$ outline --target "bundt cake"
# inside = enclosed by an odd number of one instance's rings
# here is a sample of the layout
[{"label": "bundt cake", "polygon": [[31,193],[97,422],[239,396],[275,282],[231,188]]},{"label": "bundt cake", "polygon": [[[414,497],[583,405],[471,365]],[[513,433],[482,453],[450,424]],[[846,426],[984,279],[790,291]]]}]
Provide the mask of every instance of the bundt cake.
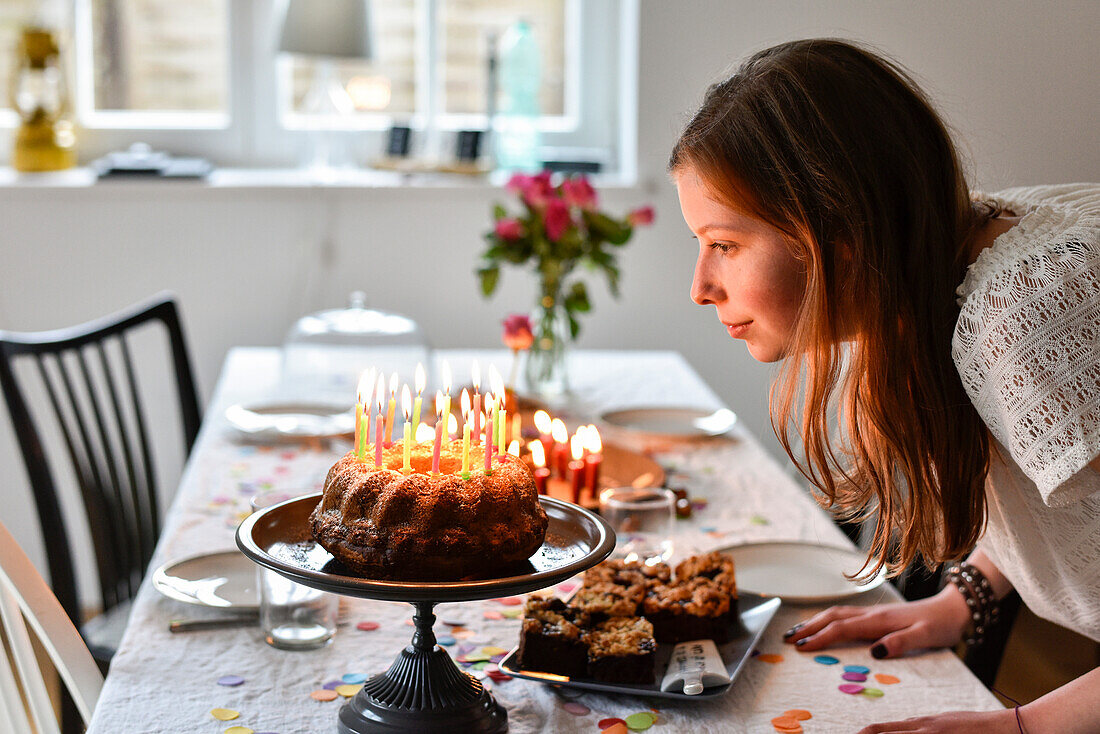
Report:
[{"label": "bundt cake", "polygon": [[355,573],[370,578],[410,580],[455,580],[487,576],[529,558],[542,544],[549,523],[541,506],[531,472],[521,460],[509,455],[494,457],[492,474],[483,473],[481,461],[472,461],[469,479],[461,478],[461,441],[442,446],[439,475],[431,474],[431,443],[421,443],[412,448],[411,473],[402,472],[401,441],[384,450],[381,467],[375,467],[373,454],[361,462],[352,451],[333,464],[327,476],[321,501],[311,515],[312,536],[337,559]]}]

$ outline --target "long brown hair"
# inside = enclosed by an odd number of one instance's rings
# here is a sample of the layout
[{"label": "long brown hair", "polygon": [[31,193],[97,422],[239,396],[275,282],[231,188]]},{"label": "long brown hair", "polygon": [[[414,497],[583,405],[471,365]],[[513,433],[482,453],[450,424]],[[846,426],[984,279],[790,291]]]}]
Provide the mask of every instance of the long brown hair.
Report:
[{"label": "long brown hair", "polygon": [[[822,503],[847,518],[867,519],[877,513],[868,574],[886,565],[895,573],[919,556],[927,563],[960,557],[976,543],[985,520],[984,480],[989,463],[987,430],[965,392],[951,357],[951,340],[958,313],[955,291],[969,262],[969,240],[986,219],[975,212],[951,136],[923,92],[898,64],[848,41],[818,39],[785,43],[754,54],[729,78],[711,87],[672,151],[669,170],[695,169],[715,198],[779,228],[806,269],[806,289],[787,354],[771,392],[772,426],[785,449],[805,476],[820,490]],[[839,410],[840,437],[830,436],[830,415]],[[791,437],[796,432],[802,437],[804,457],[795,457]]]}]

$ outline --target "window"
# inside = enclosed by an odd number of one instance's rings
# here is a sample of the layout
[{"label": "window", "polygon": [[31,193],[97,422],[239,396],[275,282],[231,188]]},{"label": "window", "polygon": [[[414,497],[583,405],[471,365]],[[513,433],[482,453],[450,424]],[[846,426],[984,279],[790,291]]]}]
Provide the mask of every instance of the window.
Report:
[{"label": "window", "polygon": [[[82,162],[140,140],[180,155],[202,155],[222,166],[298,166],[310,133],[320,125],[342,139],[357,164],[367,165],[383,151],[387,130],[395,124],[412,126],[419,149],[446,155],[448,137],[461,130],[486,128],[489,39],[499,38],[508,26],[522,17],[532,25],[541,55],[540,126],[547,157],[596,158],[612,169],[630,168],[635,110],[637,0],[370,0],[373,57],[370,61],[338,60],[332,66],[353,105],[353,114],[321,117],[309,108],[309,92],[316,75],[318,60],[276,53],[286,0],[67,0],[69,12],[65,46]],[[0,8],[0,77],[9,80],[19,28],[38,4],[33,0],[2,0]],[[0,124],[9,131],[18,122],[10,111]]]}]

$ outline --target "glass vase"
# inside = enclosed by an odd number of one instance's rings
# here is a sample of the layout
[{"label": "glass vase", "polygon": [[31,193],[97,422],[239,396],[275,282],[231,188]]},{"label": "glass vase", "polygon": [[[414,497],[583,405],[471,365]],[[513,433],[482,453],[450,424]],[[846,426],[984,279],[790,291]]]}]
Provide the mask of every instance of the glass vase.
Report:
[{"label": "glass vase", "polygon": [[533,394],[543,398],[561,397],[569,392],[567,361],[568,351],[572,338],[564,306],[557,300],[544,298],[532,316],[532,326],[534,334],[534,341],[527,355],[525,374],[528,390]]}]

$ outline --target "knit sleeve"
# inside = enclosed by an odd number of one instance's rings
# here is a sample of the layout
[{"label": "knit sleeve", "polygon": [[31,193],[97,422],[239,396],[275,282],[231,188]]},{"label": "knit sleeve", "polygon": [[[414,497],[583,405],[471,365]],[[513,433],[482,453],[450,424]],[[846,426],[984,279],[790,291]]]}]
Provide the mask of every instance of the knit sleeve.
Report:
[{"label": "knit sleeve", "polygon": [[1067,228],[1059,227],[1053,241],[1050,220],[1059,216],[1049,211],[1035,213],[1025,229],[1015,233],[1006,246],[990,248],[976,262],[977,270],[960,289],[961,309],[953,340],[953,357],[970,398],[994,437],[1035,484],[1048,507],[1066,506],[1090,494],[1096,486],[1081,472],[1093,472],[1086,465],[1100,454],[1100,229],[1086,216]]}]

